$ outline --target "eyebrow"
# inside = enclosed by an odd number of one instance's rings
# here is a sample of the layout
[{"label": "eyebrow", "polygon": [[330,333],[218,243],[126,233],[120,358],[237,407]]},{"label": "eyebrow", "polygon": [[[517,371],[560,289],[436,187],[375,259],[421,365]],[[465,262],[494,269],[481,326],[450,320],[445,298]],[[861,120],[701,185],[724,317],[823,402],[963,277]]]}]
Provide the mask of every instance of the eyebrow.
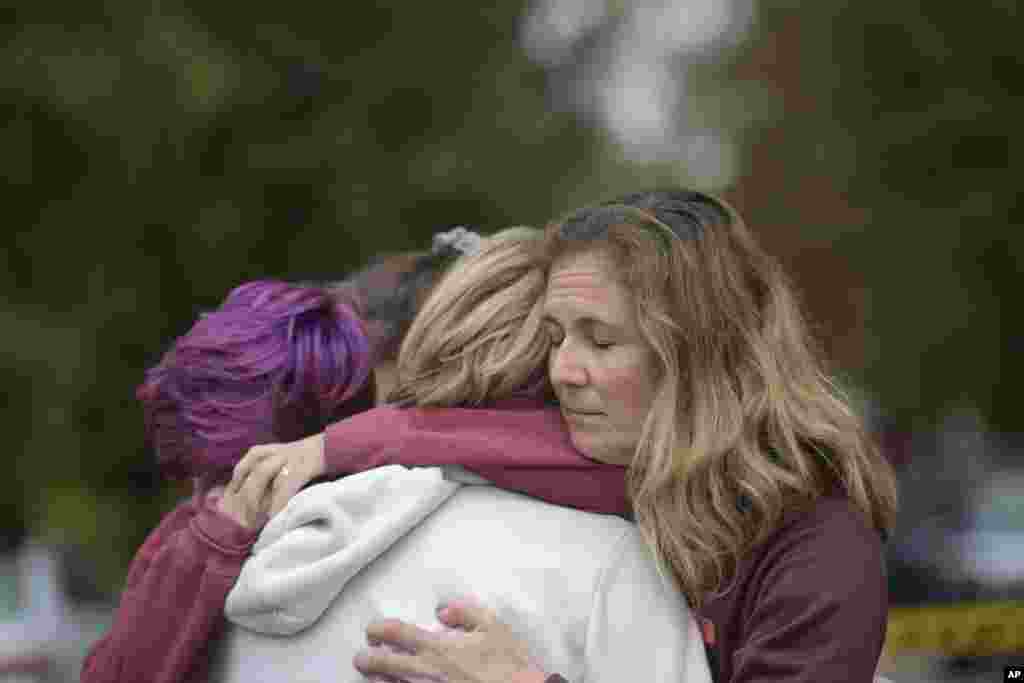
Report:
[{"label": "eyebrow", "polygon": [[[573,320],[573,322],[592,328],[596,325],[600,325],[616,331],[622,331],[624,328],[620,325],[616,324],[591,316],[582,316]],[[542,322],[552,322],[560,326],[563,324],[549,314],[546,313],[542,315]]]}]

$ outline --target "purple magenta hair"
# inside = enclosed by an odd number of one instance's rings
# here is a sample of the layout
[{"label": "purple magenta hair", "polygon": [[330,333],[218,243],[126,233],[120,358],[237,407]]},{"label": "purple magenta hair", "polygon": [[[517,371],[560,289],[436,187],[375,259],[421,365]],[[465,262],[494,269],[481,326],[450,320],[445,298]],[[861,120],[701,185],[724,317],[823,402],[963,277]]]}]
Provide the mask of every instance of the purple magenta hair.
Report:
[{"label": "purple magenta hair", "polygon": [[319,432],[332,422],[373,407],[375,398],[370,349],[365,330],[350,303],[322,288],[258,280],[235,288],[216,311],[202,314],[190,331],[176,340],[157,366],[151,368],[135,393],[144,408],[147,439],[153,444],[161,471],[170,478],[198,477],[202,488],[228,480],[233,467],[251,446],[263,443],[293,441]]}]

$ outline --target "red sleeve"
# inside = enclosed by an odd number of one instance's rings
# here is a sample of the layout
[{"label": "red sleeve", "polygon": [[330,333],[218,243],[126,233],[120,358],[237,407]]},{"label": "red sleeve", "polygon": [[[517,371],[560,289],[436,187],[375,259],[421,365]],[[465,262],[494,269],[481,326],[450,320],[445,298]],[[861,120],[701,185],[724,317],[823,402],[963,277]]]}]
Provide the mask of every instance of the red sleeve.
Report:
[{"label": "red sleeve", "polygon": [[213,500],[201,505],[193,498],[182,503],[164,518],[146,540],[131,563],[125,588],[110,631],[92,647],[84,663],[80,679],[82,683],[116,682],[121,683],[169,683],[203,681],[208,677],[208,645],[216,639],[224,623],[223,610],[226,597],[240,572],[241,566],[255,542],[258,532],[245,529],[212,507]]},{"label": "red sleeve", "polygon": [[460,465],[504,489],[521,492],[551,503],[599,513],[628,515],[630,509],[625,492],[625,468],[589,460],[574,449],[558,410],[531,400],[516,399],[504,402],[488,409],[379,407],[334,424],[325,431],[325,459],[329,476],[347,474],[390,464],[414,466]]},{"label": "red sleeve", "polygon": [[767,553],[752,586],[753,591],[742,627],[743,637],[732,657],[730,683],[818,683],[825,681],[872,683],[885,637],[888,599],[881,539],[845,501],[827,501],[809,519],[782,533]]}]

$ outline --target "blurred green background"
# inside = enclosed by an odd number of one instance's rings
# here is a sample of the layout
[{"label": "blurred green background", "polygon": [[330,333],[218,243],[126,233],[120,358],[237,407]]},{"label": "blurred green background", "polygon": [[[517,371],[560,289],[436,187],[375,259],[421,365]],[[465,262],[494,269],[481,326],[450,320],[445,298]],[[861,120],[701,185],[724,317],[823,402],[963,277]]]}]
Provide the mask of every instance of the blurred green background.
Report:
[{"label": "blurred green background", "polygon": [[837,373],[906,431],[929,429],[952,410],[966,407],[992,432],[1019,432],[1016,392],[1021,382],[1021,321],[1012,313],[1022,269],[1020,90],[1014,86],[1023,65],[1015,0],[962,4],[900,0],[883,3],[716,1],[665,4],[668,16],[629,2],[378,3],[40,0],[0,8],[0,167],[6,227],[0,234],[0,380],[5,388],[11,476],[0,478],[0,524],[9,549],[27,533],[80,547],[104,591],[116,596],[131,556],[160,517],[185,490],[158,480],[145,446],[134,388],[172,339],[240,282],[259,277],[340,278],[381,252],[424,248],[433,232],[461,223],[489,230],[513,224],[540,224],[581,204],[653,185],[682,184],[724,193],[792,271]]}]

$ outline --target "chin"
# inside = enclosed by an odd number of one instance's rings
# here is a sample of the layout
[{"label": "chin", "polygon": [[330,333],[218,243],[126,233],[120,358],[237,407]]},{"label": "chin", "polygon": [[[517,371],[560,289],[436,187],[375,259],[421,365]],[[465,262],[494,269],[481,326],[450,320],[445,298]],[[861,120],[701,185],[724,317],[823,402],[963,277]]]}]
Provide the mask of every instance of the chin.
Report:
[{"label": "chin", "polygon": [[594,443],[595,439],[579,438],[575,434],[570,438],[575,449],[582,455],[588,459],[606,464],[620,464],[612,459],[606,449],[602,448]]},{"label": "chin", "polygon": [[573,446],[580,454],[592,460],[604,462],[595,451],[599,450],[594,448],[593,439],[588,439],[586,435],[579,432],[580,431],[570,429],[570,439]]},{"label": "chin", "polygon": [[608,443],[608,434],[600,430],[573,429],[570,425],[569,431],[571,443],[578,452],[588,459],[610,465],[628,466],[632,459],[632,453],[623,451],[620,447]]}]

